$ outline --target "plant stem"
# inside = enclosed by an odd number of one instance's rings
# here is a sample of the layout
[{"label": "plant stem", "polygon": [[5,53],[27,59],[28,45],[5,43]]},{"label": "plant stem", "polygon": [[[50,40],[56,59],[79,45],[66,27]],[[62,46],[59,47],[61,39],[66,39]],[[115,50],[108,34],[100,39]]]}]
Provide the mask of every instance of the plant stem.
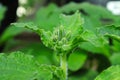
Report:
[{"label": "plant stem", "polygon": [[67,63],[67,59],[66,54],[62,54],[64,55],[60,55],[60,66],[63,71],[64,75],[64,80],[67,80],[68,78],[68,72]]}]

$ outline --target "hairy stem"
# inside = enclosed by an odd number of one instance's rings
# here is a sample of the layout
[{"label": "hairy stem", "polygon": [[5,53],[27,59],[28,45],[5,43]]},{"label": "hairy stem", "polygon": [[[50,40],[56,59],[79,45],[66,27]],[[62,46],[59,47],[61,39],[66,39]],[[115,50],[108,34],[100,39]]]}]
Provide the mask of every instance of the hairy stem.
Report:
[{"label": "hairy stem", "polygon": [[68,72],[67,63],[67,59],[66,54],[62,54],[64,55],[60,55],[60,66],[63,71],[64,75],[64,80],[68,80],[68,74],[67,76]]}]

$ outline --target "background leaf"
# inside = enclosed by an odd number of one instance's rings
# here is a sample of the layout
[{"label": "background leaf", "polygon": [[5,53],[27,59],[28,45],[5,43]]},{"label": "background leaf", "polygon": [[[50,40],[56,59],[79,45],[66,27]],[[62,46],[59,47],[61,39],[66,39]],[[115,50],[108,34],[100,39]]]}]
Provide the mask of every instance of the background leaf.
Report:
[{"label": "background leaf", "polygon": [[99,75],[94,79],[96,80],[119,80],[120,78],[119,74],[120,76],[120,66],[118,65],[116,66],[112,66],[107,69],[104,71]]},{"label": "background leaf", "polygon": [[35,17],[34,23],[38,25],[39,27],[40,28],[46,30],[50,30],[51,31],[55,28],[53,27],[57,27],[59,23],[59,17],[60,11],[58,7],[54,4],[50,4],[46,7],[43,7],[38,10]]},{"label": "background leaf", "polygon": [[73,71],[76,71],[81,68],[84,64],[86,60],[87,56],[88,55],[84,54],[86,53],[79,50],[75,51],[71,54],[70,55],[68,59],[68,68]]},{"label": "background leaf", "polygon": [[4,32],[2,36],[0,38],[0,44],[1,44],[12,38],[21,33],[25,31],[25,29],[17,27],[11,26],[9,26]]},{"label": "background leaf", "polygon": [[111,55],[110,60],[112,65],[120,65],[120,53],[115,53]]},{"label": "background leaf", "polygon": [[99,28],[98,29],[98,33],[102,36],[106,36],[112,38],[110,39],[114,39],[120,42],[120,27],[119,26],[117,27],[113,25],[109,25],[111,26],[107,26]]}]

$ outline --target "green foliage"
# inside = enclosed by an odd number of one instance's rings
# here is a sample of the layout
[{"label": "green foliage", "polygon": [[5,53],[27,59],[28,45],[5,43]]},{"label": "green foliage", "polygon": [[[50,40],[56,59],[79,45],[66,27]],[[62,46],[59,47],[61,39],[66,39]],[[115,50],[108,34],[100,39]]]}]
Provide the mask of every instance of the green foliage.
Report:
[{"label": "green foliage", "polygon": [[120,66],[118,65],[116,66],[112,66],[104,71],[98,76],[97,76],[95,80],[119,80],[120,79],[119,74],[120,76]]},{"label": "green foliage", "polygon": [[114,52],[118,52],[119,54],[120,50],[120,43],[118,41],[114,40],[113,41],[113,46],[111,47]]},{"label": "green foliage", "polygon": [[[40,28],[42,28],[46,30],[53,30],[55,26],[56,27],[59,26],[59,16],[61,13],[65,14],[70,15],[74,13],[78,10],[80,13],[81,11],[82,18],[83,16],[86,24],[82,24],[84,25],[84,29],[89,29],[94,31],[96,27],[98,27],[102,25],[109,24],[113,23],[113,21],[115,25],[116,24],[119,22],[119,19],[106,9],[104,7],[98,6],[93,5],[88,3],[81,3],[79,4],[77,3],[72,2],[64,6],[59,8],[54,4],[49,4],[49,6],[41,8],[37,11],[36,16],[34,22],[40,26]],[[99,12],[95,12],[98,10],[99,10]]]},{"label": "green foliage", "polygon": [[87,56],[85,53],[86,52],[84,52],[77,50],[75,51],[71,54],[70,55],[68,59],[68,68],[73,71],[76,71],[80,69],[84,64],[86,60]]},{"label": "green foliage", "polygon": [[91,31],[86,31],[82,34],[82,38],[87,41],[91,43],[97,47],[99,47],[103,46],[107,43],[109,43],[103,39],[103,38],[98,36]]},{"label": "green foliage", "polygon": [[[90,27],[94,27],[95,28],[101,26],[99,25],[108,24],[112,23],[112,20],[115,21],[113,20],[115,16],[109,11],[105,8],[101,6],[91,5],[93,4],[87,3],[81,3],[79,4],[77,3],[72,2],[62,7],[61,10],[63,13],[68,14],[74,13],[77,9],[78,10],[81,12],[83,17],[84,17],[86,24],[83,25],[87,28],[85,29],[89,29]],[[107,22],[107,20],[106,21],[106,23],[104,23],[102,22],[102,18],[103,20],[106,19],[110,20],[110,21]],[[90,29],[94,30],[92,28]],[[96,12],[97,11],[99,12]]]},{"label": "green foliage", "polygon": [[[40,26],[40,28],[47,30],[53,30],[53,28],[58,26],[59,22],[59,16],[60,12],[58,7],[54,4],[49,4],[49,6],[40,8],[37,12],[35,18],[35,22],[34,20],[35,24],[36,24]],[[43,13],[44,13],[44,14],[43,15]]]},{"label": "green foliage", "polygon": [[0,75],[1,75],[0,78],[2,80],[22,80],[20,79],[25,80],[31,80],[35,79],[36,69],[35,71],[36,65],[34,61],[32,56],[28,55],[24,55],[23,53],[19,52],[14,52],[9,55],[9,56],[5,54],[0,54],[0,64],[1,62],[0,67],[0,72],[1,70]]},{"label": "green foliage", "polygon": [[0,75],[1,75],[0,78],[2,80],[22,80],[20,79],[25,80],[33,80],[37,79],[38,80],[51,80],[53,78],[53,74],[57,76],[58,77],[60,77],[59,74],[61,74],[61,78],[62,78],[62,73],[61,69],[58,68],[54,66],[44,65],[39,65],[35,60],[32,55],[26,55],[21,52],[13,52],[8,55],[3,53],[0,54],[0,72],[1,70]]},{"label": "green foliage", "polygon": [[[9,40],[23,31],[28,31],[23,29],[23,28],[27,28],[37,33],[40,37],[41,41],[43,44],[36,42],[37,43],[32,42],[26,44],[28,45],[18,43],[22,45],[22,48],[17,47],[19,48],[17,49],[25,53],[17,52],[10,53],[9,55],[5,54],[0,54],[0,61],[1,65],[0,66],[1,74],[0,78],[7,80],[62,80],[92,80],[96,77],[97,73],[108,67],[107,62],[110,66],[109,60],[111,63],[111,65],[119,65],[120,59],[119,61],[120,45],[120,30],[119,26],[115,26],[120,24],[119,23],[120,19],[115,16],[106,9],[100,6],[90,5],[92,4],[86,3],[82,3],[78,4],[73,2],[71,3],[66,5],[62,7],[59,7],[54,4],[51,4],[47,7],[43,7],[39,10],[38,11],[35,17],[33,22],[23,23],[13,23],[4,33],[0,38],[0,44]],[[101,73],[95,80],[114,80],[119,79],[119,66],[112,66],[106,70]],[[106,24],[110,24],[108,25],[106,27]],[[113,24],[115,25],[111,25],[111,23]],[[12,72],[10,75],[10,71]]]},{"label": "green foliage", "polygon": [[42,44],[39,42],[35,42],[37,43],[34,42],[32,43],[31,43],[27,45],[20,49],[19,50],[27,54],[30,54],[34,56],[35,58],[39,63],[40,64],[50,64],[48,65],[52,64],[56,64],[54,63],[57,62],[55,58],[55,55],[54,55],[52,50],[46,47]]},{"label": "green foliage", "polygon": [[[81,40],[80,35],[78,35],[82,33],[82,27],[83,21],[78,12],[77,11],[74,15],[70,16],[61,15],[60,20],[60,26],[55,28],[53,32],[49,31],[45,31],[44,29],[41,29],[36,26],[35,26],[31,23],[18,23],[12,24],[18,27],[26,27],[36,32],[41,36],[41,40],[43,41],[43,44],[50,48],[51,48],[56,51],[56,50],[60,52],[62,52],[70,50],[77,46],[78,44]],[[73,27],[74,29],[74,30],[72,29]],[[72,24],[69,24],[70,23]]]},{"label": "green foliage", "polygon": [[[56,52],[61,54],[59,54],[60,56],[60,68],[62,69],[63,73],[63,79],[60,80],[66,80],[67,78],[67,64],[66,60],[67,60],[66,56],[68,52],[78,46],[78,45],[81,40],[81,38],[79,34],[81,34],[83,29],[82,28],[83,21],[78,12],[77,12],[73,15],[69,16],[61,15],[60,19],[60,23],[58,28],[57,26],[53,31],[54,32],[49,31],[45,31],[45,30],[33,25],[32,23],[19,23],[11,24],[18,27],[25,27],[30,29],[36,32],[41,36],[41,41],[42,39],[43,44],[50,48],[51,48]],[[74,28],[74,30],[71,29]],[[72,24],[69,24],[70,23]]]},{"label": "green foliage", "polygon": [[9,26],[4,32],[2,36],[0,38],[0,44],[1,44],[7,41],[17,35],[25,31],[25,29],[17,27],[11,26]]},{"label": "green foliage", "polygon": [[110,58],[110,60],[113,66],[114,65],[120,65],[120,59],[119,61],[120,55],[120,53],[114,53]]},{"label": "green foliage", "polygon": [[[111,55],[109,54],[108,41],[106,40],[101,36],[98,36],[100,35],[93,33],[95,32],[89,31],[84,31],[82,34],[83,41],[84,40],[88,42],[81,43],[79,46],[81,48],[85,50],[90,51],[94,53],[96,52],[99,53],[100,51],[100,53],[103,52],[101,53],[107,56]],[[103,51],[101,51],[101,50],[102,50]]]},{"label": "green foliage", "polygon": [[109,38],[114,39],[120,42],[120,27],[119,26],[117,27],[113,25],[109,26],[102,27],[98,29],[98,34],[99,32],[102,36],[111,37]]},{"label": "green foliage", "polygon": [[[43,44],[52,49],[57,53],[59,53],[59,55],[64,55],[66,56],[68,52],[78,46],[79,42],[82,40],[79,34],[81,34],[83,30],[82,27],[83,21],[78,12],[77,12],[73,15],[69,16],[61,15],[59,20],[60,22],[59,27],[57,27],[52,31],[54,32],[49,31],[45,31],[44,29],[39,28],[36,26],[31,25],[31,23],[26,24],[22,23],[18,24],[20,23],[16,24],[18,23],[12,24],[19,27],[19,25],[21,25],[20,27],[26,27],[36,32],[41,36],[41,41],[42,39]],[[67,73],[66,75],[67,68],[65,67],[67,67],[66,63],[66,59],[64,59],[64,57],[59,58],[62,60],[60,60],[61,62],[61,69],[63,69],[64,73],[64,78],[67,79]],[[72,29],[73,27],[74,29],[74,30]]]},{"label": "green foliage", "polygon": [[[101,53],[101,54],[110,55],[106,53],[106,49],[108,53],[109,49],[107,46],[97,46],[97,45],[93,45],[92,43],[89,42],[84,42],[79,45],[80,48],[89,52],[92,52],[92,53]],[[103,49],[103,48],[105,48]],[[86,46],[87,45],[87,46]],[[102,49],[102,50],[101,50]],[[105,50],[104,50],[105,49]]]}]

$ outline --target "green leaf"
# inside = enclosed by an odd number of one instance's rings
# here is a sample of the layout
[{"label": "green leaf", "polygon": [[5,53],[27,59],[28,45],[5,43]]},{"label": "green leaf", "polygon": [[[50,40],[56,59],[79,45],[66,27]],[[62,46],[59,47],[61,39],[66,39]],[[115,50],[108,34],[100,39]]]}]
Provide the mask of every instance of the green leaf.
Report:
[{"label": "green leaf", "polygon": [[114,53],[110,58],[110,60],[113,66],[114,65],[120,65],[120,53]]},{"label": "green leaf", "polygon": [[[81,35],[81,36],[83,39],[83,40],[87,41],[80,44],[79,43],[79,47],[81,47],[83,49],[91,52],[102,52],[102,54],[104,54],[106,56],[110,56],[109,50],[108,41],[106,39],[105,40],[103,36],[100,36],[91,31],[87,30],[88,31],[84,31]],[[93,50],[92,51],[92,49],[93,49]],[[102,50],[103,51],[101,51],[101,50]]]},{"label": "green leaf", "polygon": [[119,77],[120,73],[120,66],[118,65],[116,66],[112,66],[105,70],[99,75],[94,79],[96,80],[120,80],[120,75]]},{"label": "green leaf", "polygon": [[[40,65],[39,69],[40,73],[41,74],[37,76],[40,77],[37,79],[42,80],[54,80],[52,79],[56,78],[61,80],[64,80],[64,75],[62,74],[64,74],[61,68],[51,65]],[[48,77],[45,76],[47,76],[48,74]],[[49,74],[48,73],[49,71]],[[44,74],[44,75],[43,76],[43,74]],[[46,74],[47,75],[45,75],[45,74]],[[53,78],[53,76],[54,76],[54,77]],[[55,80],[56,80],[57,79],[55,79]]]},{"label": "green leaf", "polygon": [[[82,3],[78,3],[80,4],[72,2],[62,7],[61,8],[61,12],[63,12],[65,14],[71,15],[72,14],[78,10],[81,12],[82,16],[82,17],[86,18],[86,16],[88,20],[91,20],[87,23],[89,24],[85,23],[85,25],[92,24],[93,26],[91,27],[99,27],[99,26],[113,23],[113,21],[117,18],[113,18],[115,17],[110,11],[103,7],[98,5],[94,5],[86,2]],[[100,12],[95,12],[98,10]],[[102,20],[103,18],[103,22]],[[105,18],[105,22],[104,20]]]},{"label": "green leaf", "polygon": [[26,55],[20,52],[15,52],[11,53],[8,57],[6,54],[0,54],[0,79],[3,80],[33,80],[35,77],[36,72],[35,67],[36,69],[35,63],[32,56],[30,55]]},{"label": "green leaf", "polygon": [[[98,22],[96,20],[93,22],[93,20],[89,16],[85,16],[83,15],[84,21],[85,23],[83,24],[83,28],[84,30],[89,30],[92,31],[96,33],[96,29],[98,26],[96,26],[96,24],[98,25]],[[97,23],[95,24],[95,23]]]},{"label": "green leaf", "polygon": [[74,12],[79,9],[79,4],[73,3],[75,2],[70,2],[70,3],[65,5],[60,8],[61,12],[65,13],[69,14],[67,13]]},{"label": "green leaf", "polygon": [[31,22],[27,22],[29,23],[12,23],[11,25],[15,26],[16,27],[20,27],[27,28],[34,31],[35,32],[41,36],[41,39],[46,46],[52,46],[48,43],[51,43],[51,38],[50,40],[51,34],[51,32],[50,31],[46,31],[43,29],[41,29],[33,23]]},{"label": "green leaf", "polygon": [[11,25],[15,27],[22,27],[20,28],[24,27],[22,28],[27,28],[36,32],[40,32],[39,31],[38,25],[37,27],[33,22],[28,22],[26,23],[12,23]]},{"label": "green leaf", "polygon": [[99,32],[101,36],[104,36],[109,37],[116,40],[120,42],[120,27],[119,26],[117,27],[113,25],[108,26],[102,27],[98,29],[98,34]]},{"label": "green leaf", "polygon": [[[38,42],[29,42],[31,43],[24,46],[22,47],[24,48],[18,49],[21,51],[27,54],[29,54],[33,55],[40,65],[41,64],[50,64],[48,65],[52,64],[55,64],[56,60],[55,62],[56,59],[54,57],[53,51],[50,49],[44,46],[42,43]],[[55,60],[54,61],[54,59],[55,59]]]},{"label": "green leaf", "polygon": [[113,40],[113,46],[111,46],[112,50],[115,52],[120,52],[120,42],[119,42],[115,40]]},{"label": "green leaf", "polygon": [[48,69],[49,65],[38,65],[34,58],[32,58],[34,57],[30,55],[26,55],[21,52],[13,52],[11,53],[9,55],[0,53],[0,80],[36,80],[34,79],[41,80],[51,80],[53,77],[53,72],[51,71],[52,67],[50,65],[50,69],[49,67]]},{"label": "green leaf", "polygon": [[75,51],[71,54],[70,55],[68,59],[68,68],[73,71],[76,71],[81,68],[84,64],[86,60],[87,56],[84,52],[78,50],[76,51]]},{"label": "green leaf", "polygon": [[106,45],[101,47],[102,46],[99,47],[95,45],[91,44],[93,43],[88,42],[84,42],[79,45],[80,49],[81,49],[85,50],[89,52],[102,54],[109,55],[105,53],[107,52],[105,51],[109,52],[109,46]]},{"label": "green leaf", "polygon": [[[37,11],[34,22],[41,27],[38,27],[42,29],[49,31],[47,30],[53,31],[54,27],[58,26],[59,22],[59,17],[60,11],[58,7],[54,4],[50,4],[46,7],[41,8]],[[43,15],[43,13],[44,13],[44,14]]]},{"label": "green leaf", "polygon": [[50,38],[52,33],[49,31],[45,31],[45,30],[40,28],[33,23],[31,22],[27,22],[29,23],[16,23],[10,24],[16,27],[22,27],[27,28],[31,30],[32,30],[41,36],[41,39],[45,46],[46,44],[47,48],[48,46],[52,47],[50,46],[54,43],[50,40],[52,39]]},{"label": "green leaf", "polygon": [[[96,17],[97,19],[104,18],[112,18],[113,14],[108,10],[102,6],[96,5],[91,4],[86,2],[87,3],[81,3],[83,4],[79,5],[81,8],[82,9],[87,13],[88,13],[88,15],[94,18]],[[96,12],[97,9],[99,12]],[[93,16],[93,14],[94,14],[94,15]],[[94,22],[94,21],[93,20],[93,22]]]},{"label": "green leaf", "polygon": [[97,47],[101,47],[108,43],[106,40],[103,40],[105,39],[101,37],[96,35],[94,32],[90,31],[86,31],[82,33],[82,36],[83,40],[87,41],[91,43]]},{"label": "green leaf", "polygon": [[51,80],[53,77],[51,69],[51,66],[45,65],[40,65],[40,67],[38,69],[39,74],[37,75],[37,79],[40,80]]},{"label": "green leaf", "polygon": [[0,44],[1,44],[12,38],[21,33],[25,31],[25,29],[17,27],[11,26],[9,26],[4,32],[2,36],[0,38]]},{"label": "green leaf", "polygon": [[[81,3],[76,3],[72,2],[68,4],[62,7],[61,6],[61,11],[65,13],[75,12],[77,10],[82,10],[90,16],[95,17],[97,17],[98,20],[101,16],[101,18],[106,18],[104,17],[109,18],[110,18],[112,14],[112,13],[105,8],[101,6],[97,5],[99,6],[91,4],[87,2]],[[99,10],[99,12],[96,12],[96,10]],[[84,14],[84,13],[83,12],[83,14]],[[94,14],[94,15],[93,16],[93,14]]]},{"label": "green leaf", "polygon": [[79,36],[81,32],[82,34],[83,30],[82,26],[84,22],[83,23],[83,18],[81,17],[79,12],[78,11],[73,15],[68,16],[70,15],[66,16],[67,15],[61,15],[60,18],[60,25],[62,25],[65,29],[67,31],[72,32],[72,36],[75,36],[76,35],[77,36],[78,34]]}]

